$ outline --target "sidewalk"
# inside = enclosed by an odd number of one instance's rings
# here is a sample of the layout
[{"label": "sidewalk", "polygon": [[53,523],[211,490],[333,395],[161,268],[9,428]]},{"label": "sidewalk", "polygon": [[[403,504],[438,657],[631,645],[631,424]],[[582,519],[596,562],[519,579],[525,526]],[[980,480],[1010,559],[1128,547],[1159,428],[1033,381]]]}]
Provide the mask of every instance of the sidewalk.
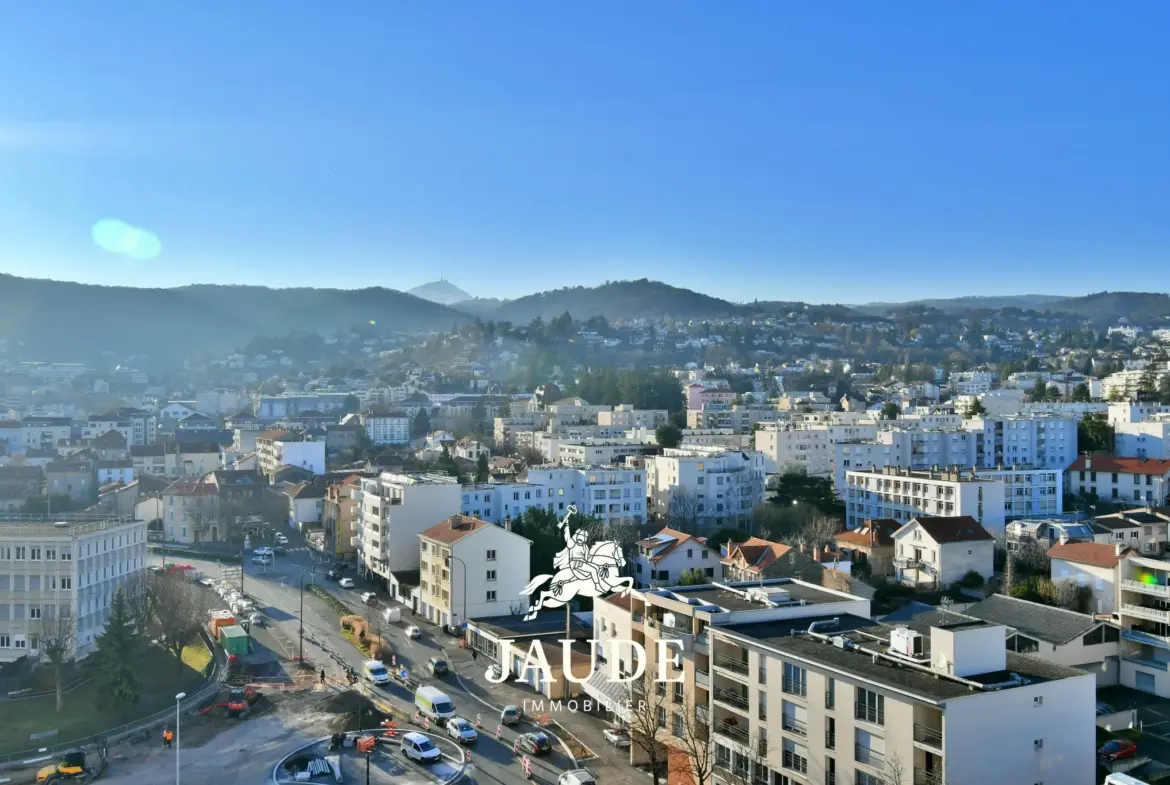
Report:
[{"label": "sidewalk", "polygon": [[[607,785],[644,785],[648,780],[647,775],[629,764],[629,750],[618,749],[604,738],[603,732],[608,726],[602,719],[579,711],[563,710],[549,715],[550,719],[576,738],[578,742],[591,750],[594,756],[577,761],[578,765],[591,770]],[[485,658],[473,659],[470,650],[459,648],[458,639],[449,637],[438,628],[423,621],[426,626],[434,629],[449,660],[449,664],[463,688],[474,697],[489,704],[497,712],[505,705],[523,706],[527,702],[537,700],[549,701],[543,695],[525,685],[507,681],[499,685],[487,680],[486,671],[489,663]],[[557,736],[556,727],[547,728],[551,735]],[[570,740],[561,738],[562,743]]]}]

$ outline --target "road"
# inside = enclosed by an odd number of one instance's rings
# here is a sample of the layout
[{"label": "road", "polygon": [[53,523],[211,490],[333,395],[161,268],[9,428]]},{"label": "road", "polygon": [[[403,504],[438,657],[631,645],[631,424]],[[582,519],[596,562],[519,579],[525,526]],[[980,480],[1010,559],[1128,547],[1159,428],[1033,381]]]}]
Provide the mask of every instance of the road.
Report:
[{"label": "road", "polygon": [[[336,653],[360,675],[364,657],[341,636],[337,612],[307,589],[315,567],[317,583],[349,606],[354,614],[365,616],[380,611],[384,604],[370,610],[360,602],[361,585],[353,590],[341,589],[336,583],[323,579],[332,562],[317,559],[316,554],[297,542],[296,535],[290,532],[289,552],[270,566],[254,565],[246,561],[244,569],[244,591],[270,619],[268,631],[276,642],[277,654],[286,659],[298,655],[300,618],[302,595],[298,585],[303,574],[306,588],[303,594],[304,654],[318,669],[324,664],[331,679],[342,679],[342,671],[312,640],[320,642]],[[474,770],[470,781],[480,785],[525,783],[519,760],[511,752],[517,732],[505,727],[501,741],[495,741],[495,731],[501,706],[493,704],[484,693],[455,674],[440,678],[428,677],[423,680],[439,685],[452,698],[460,714],[474,723],[478,714],[482,716],[483,734],[472,750]],[[422,679],[422,665],[433,655],[445,654],[444,644],[457,649],[457,642],[404,610],[402,623],[383,625],[400,667],[406,666],[414,680]],[[551,756],[533,760],[533,772],[539,782],[555,783],[561,772],[576,768],[566,749],[558,745]],[[210,559],[152,555],[151,564],[162,564],[164,560],[189,563],[209,577],[219,578],[220,563]],[[413,693],[397,685],[379,687],[382,698],[413,715]],[[405,635],[405,627],[414,622],[424,631],[421,638],[413,641]],[[525,723],[519,729],[520,733],[536,729]],[[354,577],[354,569],[345,574]]]}]

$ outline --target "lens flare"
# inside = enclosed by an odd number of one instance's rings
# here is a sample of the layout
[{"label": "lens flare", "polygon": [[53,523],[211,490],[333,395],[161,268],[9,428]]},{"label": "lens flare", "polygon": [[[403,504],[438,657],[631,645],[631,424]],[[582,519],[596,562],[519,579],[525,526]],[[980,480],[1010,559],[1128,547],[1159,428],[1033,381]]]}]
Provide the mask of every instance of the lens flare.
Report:
[{"label": "lens flare", "polygon": [[102,249],[115,254],[127,256],[136,260],[149,260],[157,258],[161,253],[161,244],[157,236],[150,232],[116,219],[102,219],[93,226],[91,235],[95,243]]},{"label": "lens flare", "polygon": [[369,323],[371,326],[375,326],[376,324],[376,320],[371,319],[370,321],[369,319]]}]

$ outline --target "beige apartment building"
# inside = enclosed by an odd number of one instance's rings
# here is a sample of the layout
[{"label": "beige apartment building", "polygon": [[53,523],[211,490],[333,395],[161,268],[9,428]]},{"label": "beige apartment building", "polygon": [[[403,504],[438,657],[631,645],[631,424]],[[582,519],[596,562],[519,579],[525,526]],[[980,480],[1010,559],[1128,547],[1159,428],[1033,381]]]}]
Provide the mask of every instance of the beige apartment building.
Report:
[{"label": "beige apartment building", "polygon": [[[714,752],[713,782],[771,785],[882,785],[895,781],[912,785],[983,782],[1011,785],[1046,783],[1089,785],[1094,781],[1095,681],[1093,674],[1005,651],[1006,627],[977,620],[931,627],[928,635],[871,621],[867,600],[783,578],[750,584],[724,584],[651,590],[635,594],[628,610],[610,601],[595,605],[595,633],[608,661],[617,658],[622,673],[633,671],[618,641],[625,629],[648,650],[647,679],[636,690],[657,713],[660,737],[673,747],[670,769],[677,771],[686,758],[684,739],[696,729],[711,738]],[[681,683],[664,685],[654,681],[656,640],[673,639],[680,647]],[[596,674],[583,688],[618,717],[627,717],[622,686]],[[683,785],[686,774],[671,774],[668,785]],[[630,751],[636,762],[642,754],[636,743]]]}]

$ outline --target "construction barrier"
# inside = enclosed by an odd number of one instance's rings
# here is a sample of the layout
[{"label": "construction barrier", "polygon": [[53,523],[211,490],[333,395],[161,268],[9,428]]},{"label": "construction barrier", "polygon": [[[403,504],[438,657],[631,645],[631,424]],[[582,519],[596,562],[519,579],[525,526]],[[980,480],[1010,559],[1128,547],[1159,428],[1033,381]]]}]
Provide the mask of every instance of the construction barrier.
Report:
[{"label": "construction barrier", "polygon": [[482,721],[481,714],[477,713],[476,718],[476,728],[478,729],[482,728]]},{"label": "construction barrier", "polygon": [[522,760],[522,766],[525,778],[526,779],[531,779],[531,761],[526,754]]},{"label": "construction barrier", "polygon": [[501,740],[502,734],[502,724],[498,724],[496,730],[496,737],[497,741]]}]

